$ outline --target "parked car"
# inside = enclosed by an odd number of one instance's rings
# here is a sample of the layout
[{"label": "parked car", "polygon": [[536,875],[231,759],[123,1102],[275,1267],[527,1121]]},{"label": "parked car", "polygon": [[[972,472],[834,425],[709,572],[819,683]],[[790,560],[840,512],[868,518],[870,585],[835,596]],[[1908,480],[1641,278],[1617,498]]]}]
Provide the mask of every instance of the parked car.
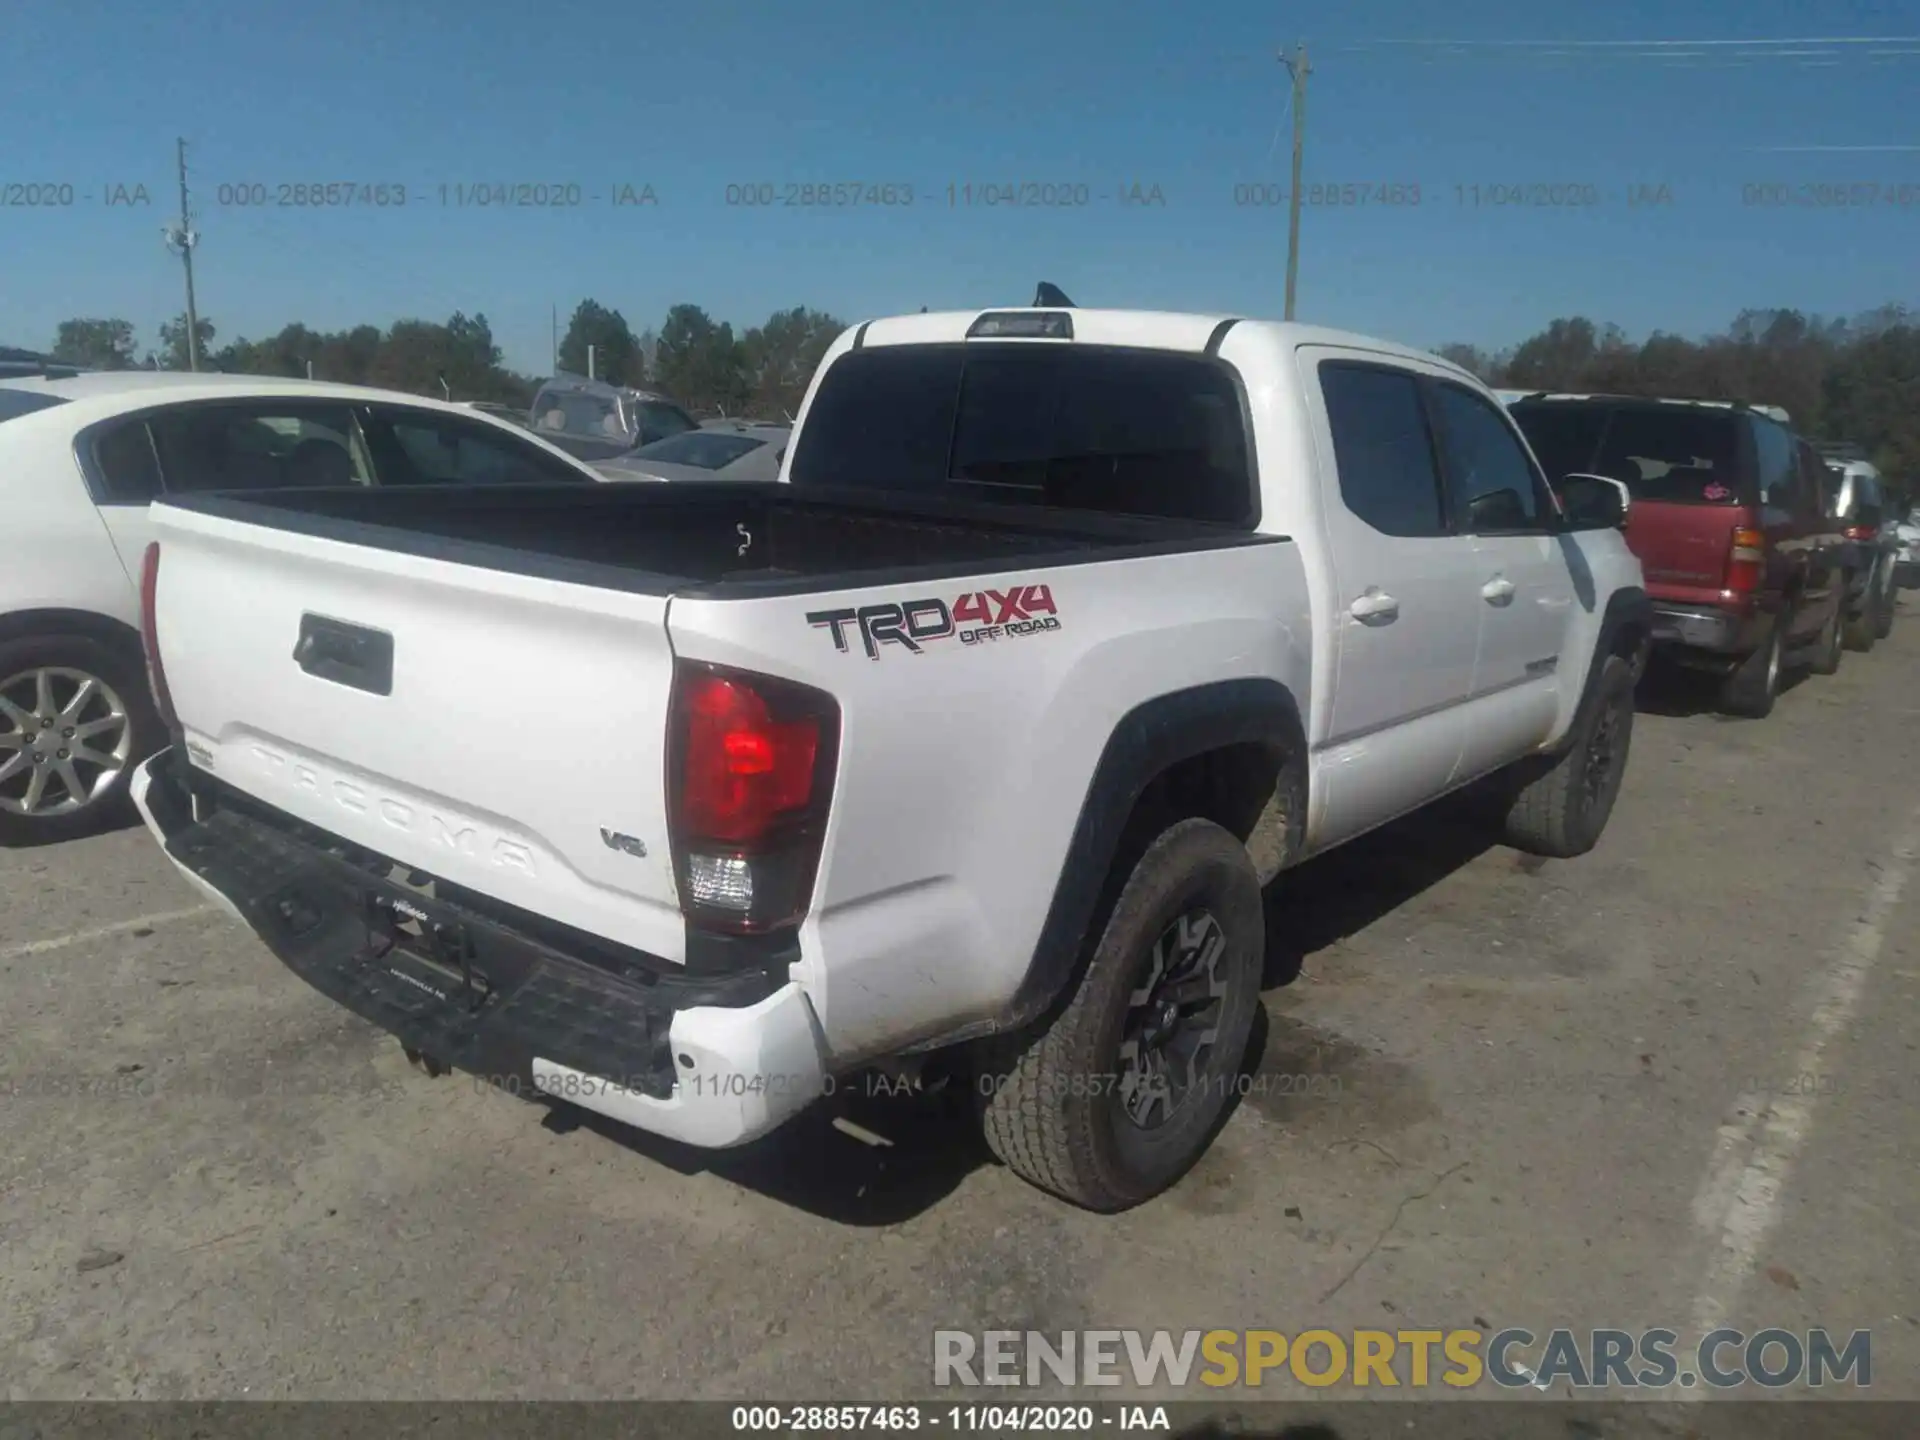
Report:
[{"label": "parked car", "polygon": [[790,427],[732,422],[708,423],[695,430],[681,432],[595,466],[608,478],[620,480],[728,480],[777,481],[791,431]]},{"label": "parked car", "polygon": [[561,374],[547,381],[537,392],[530,410],[532,429],[544,439],[585,461],[608,460],[668,436],[699,428],[691,414],[667,397],[653,392],[614,386],[588,378]]},{"label": "parked car", "polygon": [[[0,843],[76,837],[109,823],[122,805],[131,765],[159,746],[164,735],[149,700],[138,635],[140,559],[152,534],[148,503],[158,497],[215,489],[540,481],[592,482],[594,471],[521,431],[466,408],[366,388],[246,376],[126,371],[0,381],[0,744]],[[242,591],[224,601],[236,610],[250,602]]]},{"label": "parked car", "polygon": [[1729,713],[1758,718],[1771,713],[1785,665],[1803,663],[1826,675],[1839,667],[1852,552],[1826,513],[1821,487],[1826,471],[1814,451],[1778,418],[1784,410],[1706,401],[1535,394],[1509,407],[1549,475],[1594,474],[1624,483],[1631,498],[1626,540],[1643,565],[1653,606],[1656,653],[1720,677],[1719,705]]},{"label": "parked car", "polygon": [[499,402],[481,401],[459,402],[466,407],[509,422],[524,429],[532,429],[532,423],[529,411],[521,408]]},{"label": "parked car", "polygon": [[[1481,778],[1496,775],[1509,841],[1538,855],[1579,856],[1600,839],[1628,763],[1635,671],[1652,619],[1612,481],[1574,481],[1557,500],[1516,427],[1481,382],[1438,357],[1337,331],[1221,317],[1065,309],[876,319],[837,339],[809,387],[782,483],[635,485],[526,495],[480,510],[460,491],[170,497],[146,565],[146,636],[177,744],[141,770],[135,793],[170,858],[316,989],[396,1035],[424,1066],[505,1076],[662,1136],[722,1148],[770,1131],[857,1067],[965,1073],[994,1153],[1021,1176],[1082,1206],[1118,1210],[1165,1190],[1205,1149],[1236,1083],[1259,1000],[1265,943],[1261,883],[1244,841],[1271,800],[1292,865]],[[541,758],[553,722],[502,710],[501,675],[563,699],[562,764]]]},{"label": "parked car", "polygon": [[1901,589],[1920,588],[1920,507],[1915,507],[1893,527],[1896,540],[1896,586]]},{"label": "parked car", "polygon": [[1829,514],[1854,552],[1848,564],[1850,576],[1843,635],[1848,649],[1865,652],[1890,634],[1897,606],[1896,581],[1900,544],[1877,469],[1865,460],[1830,461],[1825,462],[1832,478]]}]

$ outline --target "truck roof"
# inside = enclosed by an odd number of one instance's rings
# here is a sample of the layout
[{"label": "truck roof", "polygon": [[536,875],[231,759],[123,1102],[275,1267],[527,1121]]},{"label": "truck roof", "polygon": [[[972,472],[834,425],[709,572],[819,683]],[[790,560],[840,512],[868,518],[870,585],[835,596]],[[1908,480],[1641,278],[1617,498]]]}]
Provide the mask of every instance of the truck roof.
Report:
[{"label": "truck roof", "polygon": [[[1225,313],[1204,314],[1140,310],[1072,308],[1057,311],[1072,318],[1074,342],[1204,353],[1221,326],[1245,327],[1271,335],[1281,346],[1322,345],[1364,349],[1446,366],[1478,384],[1471,373],[1428,351],[1353,332],[1295,322],[1250,319]],[[890,345],[952,343],[966,340],[969,330],[985,315],[1051,313],[1044,307],[1005,306],[976,310],[921,313],[870,320],[858,327],[853,348]]]}]

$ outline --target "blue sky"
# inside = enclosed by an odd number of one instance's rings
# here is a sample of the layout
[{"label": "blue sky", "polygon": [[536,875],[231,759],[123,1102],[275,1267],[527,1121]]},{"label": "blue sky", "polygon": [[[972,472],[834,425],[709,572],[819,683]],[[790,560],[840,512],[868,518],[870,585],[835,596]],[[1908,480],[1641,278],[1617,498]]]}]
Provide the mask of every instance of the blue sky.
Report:
[{"label": "blue sky", "polygon": [[[1279,315],[1284,291],[1286,209],[1236,202],[1235,186],[1285,183],[1290,155],[1280,44],[1309,44],[1307,184],[1419,185],[1420,204],[1309,205],[1303,219],[1299,317],[1419,343],[1509,344],[1566,313],[1691,334],[1721,327],[1744,306],[1782,305],[1837,315],[1920,296],[1920,3],[1626,1],[1603,7],[1460,0],[1443,8],[1396,0],[1280,5],[1224,0],[980,0],[950,7],[846,0],[525,6],[484,0],[0,1],[0,185],[72,185],[73,205],[0,209],[0,343],[44,345],[69,315],[121,315],[152,345],[157,323],[182,309],[180,272],[159,234],[176,207],[172,142],[186,136],[199,229],[198,301],[223,338],[264,335],[295,319],[320,327],[484,311],[513,366],[539,372],[549,363],[549,308],[592,296],[644,327],[684,300],[743,327],[796,303],[855,319],[894,311],[1024,302],[1044,277],[1083,303]],[[405,208],[267,209],[221,205],[221,186],[302,182],[406,185]],[[911,185],[915,203],[798,211],[727,204],[727,186],[806,182]],[[1909,185],[1904,204],[1792,207],[1744,203],[1744,185]],[[440,185],[578,184],[582,205],[540,210],[441,203]],[[949,203],[947,186],[1085,185],[1088,203],[1046,210]],[[108,206],[113,185],[146,186],[146,207]],[[653,206],[614,206],[620,184],[653,187]],[[1390,41],[1463,41],[1458,50]]]}]

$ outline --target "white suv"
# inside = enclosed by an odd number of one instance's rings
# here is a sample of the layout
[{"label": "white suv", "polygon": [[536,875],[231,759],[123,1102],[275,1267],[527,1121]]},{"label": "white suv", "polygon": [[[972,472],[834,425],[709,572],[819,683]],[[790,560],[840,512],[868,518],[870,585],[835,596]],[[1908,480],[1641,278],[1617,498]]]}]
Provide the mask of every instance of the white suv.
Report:
[{"label": "white suv", "polygon": [[0,844],[74,838],[110,824],[120,813],[130,767],[165,742],[148,693],[138,632],[140,563],[149,538],[148,502],[163,495],[212,490],[439,483],[596,482],[596,472],[528,432],[468,408],[370,388],[283,379],[174,372],[95,372],[0,380],[0,693]]}]

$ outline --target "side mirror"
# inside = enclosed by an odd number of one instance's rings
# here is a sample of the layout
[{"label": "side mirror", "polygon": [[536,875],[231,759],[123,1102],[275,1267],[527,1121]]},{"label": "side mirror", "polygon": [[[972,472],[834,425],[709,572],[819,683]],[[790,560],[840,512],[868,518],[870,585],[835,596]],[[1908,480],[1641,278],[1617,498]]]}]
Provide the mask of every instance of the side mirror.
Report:
[{"label": "side mirror", "polygon": [[1566,529],[1574,530],[1624,529],[1631,507],[1631,495],[1625,483],[1610,477],[1588,474],[1569,474],[1556,488],[1566,519]]}]

